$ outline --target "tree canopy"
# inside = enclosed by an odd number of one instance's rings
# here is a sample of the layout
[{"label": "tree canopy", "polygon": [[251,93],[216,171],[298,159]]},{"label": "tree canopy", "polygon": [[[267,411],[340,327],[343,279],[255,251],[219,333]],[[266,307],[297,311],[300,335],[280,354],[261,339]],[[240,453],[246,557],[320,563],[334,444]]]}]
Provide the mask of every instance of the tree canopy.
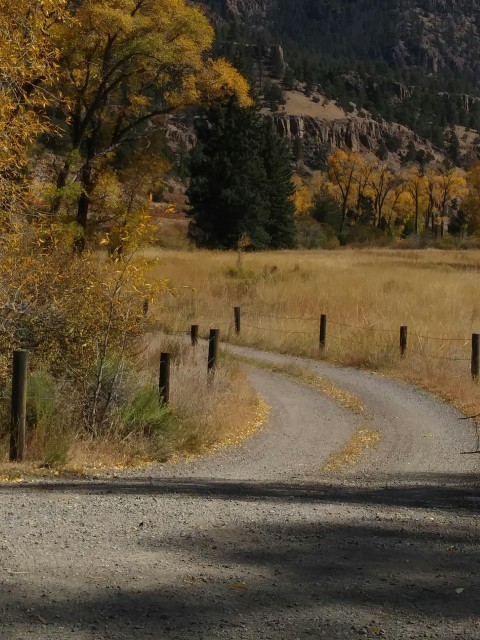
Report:
[{"label": "tree canopy", "polygon": [[19,0],[14,3],[7,0],[0,0],[0,207],[4,210],[12,208],[12,199],[18,192],[18,174],[27,161],[27,151],[30,144],[37,139],[40,134],[51,128],[51,123],[46,116],[45,109],[52,97],[45,86],[55,79],[58,69],[58,51],[53,42],[51,34],[52,28],[57,22],[66,20],[65,3],[61,0],[44,0],[32,3],[28,0]]},{"label": "tree canopy", "polygon": [[[66,99],[58,106],[61,112],[60,122],[68,138],[65,161],[57,180],[58,196],[54,202],[54,213],[60,210],[63,190],[70,180],[78,180],[81,185],[76,211],[76,220],[83,236],[88,228],[90,200],[106,157],[111,158],[122,145],[135,144],[139,139],[151,137],[156,129],[164,126],[164,116],[187,107],[209,104],[232,94],[243,107],[250,103],[247,81],[224,59],[213,60],[209,55],[214,37],[213,29],[202,12],[184,0],[85,0],[70,3],[71,20],[57,23],[55,31],[56,45],[61,52],[60,63],[62,72],[56,88]],[[72,174],[72,158],[81,158],[79,167]]]}]

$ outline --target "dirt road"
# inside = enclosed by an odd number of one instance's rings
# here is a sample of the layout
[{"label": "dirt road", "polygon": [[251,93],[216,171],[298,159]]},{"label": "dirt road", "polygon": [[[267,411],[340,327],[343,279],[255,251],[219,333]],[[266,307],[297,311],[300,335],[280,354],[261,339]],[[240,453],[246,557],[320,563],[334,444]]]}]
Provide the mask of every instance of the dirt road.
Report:
[{"label": "dirt road", "polygon": [[[158,465],[145,471],[91,480],[38,482],[0,487],[0,637],[5,640],[78,638],[91,640],[139,638],[178,639],[302,639],[348,640],[358,638],[473,640],[480,639],[479,455],[469,454],[475,443],[473,427],[449,406],[412,387],[363,372],[291,358],[297,364],[308,367],[358,396],[365,407],[369,428],[379,432],[382,440],[355,465],[329,473],[322,471],[326,460],[365,424],[365,419],[311,388],[263,370],[251,369],[251,380],[272,408],[268,425],[242,447],[180,465]],[[242,349],[242,354],[264,360],[284,357]]]}]

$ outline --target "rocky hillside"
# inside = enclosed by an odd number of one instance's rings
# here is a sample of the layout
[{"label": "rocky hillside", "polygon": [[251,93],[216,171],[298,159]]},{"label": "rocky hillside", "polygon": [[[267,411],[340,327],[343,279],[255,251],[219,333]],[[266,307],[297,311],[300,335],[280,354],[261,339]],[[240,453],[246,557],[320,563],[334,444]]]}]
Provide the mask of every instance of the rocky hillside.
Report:
[{"label": "rocky hillside", "polygon": [[[285,106],[279,97],[269,101],[279,128],[290,139],[301,138],[312,144],[350,147],[365,151],[405,154],[415,148],[422,153],[445,156],[457,164],[470,162],[479,153],[480,103],[480,0],[400,0],[392,4],[381,0],[202,0],[217,26],[219,51],[233,60],[263,91],[266,83],[274,83],[285,92]],[[317,105],[332,102],[338,110],[335,117],[328,117]],[[292,104],[300,93],[307,98],[292,111]]]},{"label": "rocky hillside", "polygon": [[[362,60],[383,60],[393,67],[418,67],[430,73],[465,74],[473,85],[480,83],[480,0],[400,0],[396,2],[386,2],[382,0],[202,0],[215,14],[228,21],[239,20],[254,26],[257,31],[265,30],[285,42],[293,43],[315,53]],[[264,21],[255,23],[252,18],[264,17]]]}]

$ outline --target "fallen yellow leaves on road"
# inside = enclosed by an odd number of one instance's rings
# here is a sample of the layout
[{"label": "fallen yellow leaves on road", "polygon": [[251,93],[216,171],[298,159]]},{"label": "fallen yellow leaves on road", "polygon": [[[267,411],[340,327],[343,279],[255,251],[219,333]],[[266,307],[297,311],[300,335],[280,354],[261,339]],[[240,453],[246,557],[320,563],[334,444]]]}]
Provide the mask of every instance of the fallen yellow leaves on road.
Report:
[{"label": "fallen yellow leaves on road", "polygon": [[321,469],[325,472],[333,472],[338,471],[346,467],[356,464],[359,460],[368,450],[376,447],[382,438],[379,431],[373,430],[366,428],[360,428],[354,433],[345,445],[339,450],[331,454]]}]

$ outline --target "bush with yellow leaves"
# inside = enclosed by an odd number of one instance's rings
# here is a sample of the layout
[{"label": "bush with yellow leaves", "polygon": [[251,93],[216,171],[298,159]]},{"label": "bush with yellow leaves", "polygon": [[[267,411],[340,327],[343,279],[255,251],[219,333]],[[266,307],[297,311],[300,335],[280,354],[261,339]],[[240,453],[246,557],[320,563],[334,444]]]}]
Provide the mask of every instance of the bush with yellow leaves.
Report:
[{"label": "bush with yellow leaves", "polygon": [[78,256],[72,250],[72,236],[68,229],[39,220],[34,223],[14,225],[0,240],[0,380],[2,396],[7,399],[10,373],[11,352],[15,348],[24,348],[30,352],[31,370],[43,372],[61,386],[75,409],[72,415],[79,433],[83,431],[96,436],[113,427],[119,413],[118,407],[128,396],[138,345],[138,338],[147,331],[152,320],[144,315],[145,300],[157,298],[167,287],[166,281],[148,279],[149,263],[140,254],[142,239],[150,233],[148,216],[133,229],[125,228],[122,240],[125,249],[121,256],[113,258],[103,254],[84,252]]}]

